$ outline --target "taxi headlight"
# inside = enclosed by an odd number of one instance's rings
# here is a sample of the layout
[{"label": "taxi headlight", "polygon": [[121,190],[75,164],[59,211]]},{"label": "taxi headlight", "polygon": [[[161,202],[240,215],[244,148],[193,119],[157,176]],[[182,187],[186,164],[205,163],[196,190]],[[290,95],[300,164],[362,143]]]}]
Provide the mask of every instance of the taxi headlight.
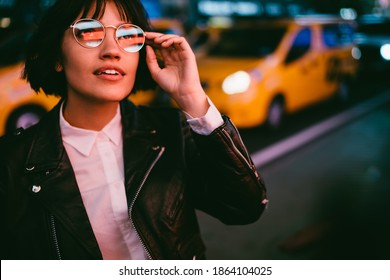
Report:
[{"label": "taxi headlight", "polygon": [[382,58],[386,60],[390,60],[390,44],[385,44],[381,47],[380,51]]},{"label": "taxi headlight", "polygon": [[248,90],[249,86],[250,86],[251,78],[249,74],[247,72],[243,71],[239,71],[232,74],[225,78],[222,84],[222,89],[226,94],[230,95],[242,93]]}]

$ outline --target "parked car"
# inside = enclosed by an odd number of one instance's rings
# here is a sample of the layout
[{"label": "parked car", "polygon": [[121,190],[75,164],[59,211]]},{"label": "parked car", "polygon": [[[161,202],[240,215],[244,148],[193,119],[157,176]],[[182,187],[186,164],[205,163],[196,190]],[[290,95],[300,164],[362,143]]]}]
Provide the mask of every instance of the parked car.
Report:
[{"label": "parked car", "polygon": [[375,74],[379,72],[390,70],[390,20],[386,20],[377,18],[379,19],[363,20],[359,21],[359,25],[354,36],[354,40],[356,47],[354,51],[354,55],[359,61],[359,69],[362,75],[371,74]]},{"label": "parked car", "polygon": [[257,21],[253,20],[237,22],[228,27],[209,27],[207,33],[208,39],[198,52],[198,65],[202,83],[206,92],[220,111],[228,115],[238,127],[247,128],[267,124],[274,128],[280,125],[285,114],[295,112],[318,102],[337,96],[342,100],[347,100],[349,92],[349,87],[356,74],[357,64],[351,53],[354,46],[352,40],[355,23],[336,18],[322,17],[301,17],[296,19]]}]

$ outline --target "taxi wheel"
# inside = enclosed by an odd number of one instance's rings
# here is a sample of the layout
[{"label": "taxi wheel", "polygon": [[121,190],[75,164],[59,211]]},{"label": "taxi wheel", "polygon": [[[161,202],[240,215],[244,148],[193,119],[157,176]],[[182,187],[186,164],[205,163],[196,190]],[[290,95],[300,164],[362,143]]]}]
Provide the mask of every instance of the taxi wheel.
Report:
[{"label": "taxi wheel", "polygon": [[46,112],[46,110],[41,107],[37,106],[27,106],[19,108],[12,113],[9,118],[6,125],[6,132],[8,133],[12,132],[16,129],[21,127],[23,128],[27,128],[37,123]]},{"label": "taxi wheel", "polygon": [[277,129],[281,126],[284,115],[284,103],[282,98],[275,98],[271,103],[268,110],[267,121],[267,125],[273,129]]}]

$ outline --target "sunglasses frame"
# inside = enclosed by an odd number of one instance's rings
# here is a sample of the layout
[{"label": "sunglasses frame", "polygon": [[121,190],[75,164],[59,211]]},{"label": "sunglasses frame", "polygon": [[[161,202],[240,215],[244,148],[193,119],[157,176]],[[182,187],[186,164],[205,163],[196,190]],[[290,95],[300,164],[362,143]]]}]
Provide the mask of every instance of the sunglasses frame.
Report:
[{"label": "sunglasses frame", "polygon": [[[85,48],[93,49],[98,47],[102,44],[106,37],[106,28],[113,28],[115,29],[114,38],[120,48],[124,51],[128,53],[132,53],[139,52],[145,44],[146,38],[145,31],[144,33],[143,29],[136,25],[131,23],[125,23],[118,25],[120,26],[108,25],[103,25],[100,21],[96,19],[86,18],[82,18],[77,20],[74,23],[68,27],[72,29],[73,36],[77,43],[81,46]],[[76,25],[81,22],[85,22],[88,21],[96,22],[102,26],[104,35],[101,41],[95,46],[88,46],[81,43],[78,39],[75,33]],[[140,30],[142,33],[144,39],[142,44],[137,51],[128,51],[120,45],[119,41],[118,40],[117,31],[124,26],[130,26]]]}]

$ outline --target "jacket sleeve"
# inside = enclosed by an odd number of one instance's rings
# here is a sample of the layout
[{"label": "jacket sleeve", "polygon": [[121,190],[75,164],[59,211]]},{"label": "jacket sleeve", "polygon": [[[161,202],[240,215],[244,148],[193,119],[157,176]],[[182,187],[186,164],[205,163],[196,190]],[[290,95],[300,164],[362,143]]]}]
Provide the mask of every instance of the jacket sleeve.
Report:
[{"label": "jacket sleeve", "polygon": [[197,208],[215,217],[226,224],[247,224],[256,221],[262,213],[267,203],[266,194],[266,190],[263,179],[258,172],[251,159],[237,129],[227,116],[223,116],[224,121],[223,125],[214,130],[210,135],[204,136],[191,132],[198,155],[196,156],[192,155],[190,170],[191,176],[191,188],[195,202]]}]

